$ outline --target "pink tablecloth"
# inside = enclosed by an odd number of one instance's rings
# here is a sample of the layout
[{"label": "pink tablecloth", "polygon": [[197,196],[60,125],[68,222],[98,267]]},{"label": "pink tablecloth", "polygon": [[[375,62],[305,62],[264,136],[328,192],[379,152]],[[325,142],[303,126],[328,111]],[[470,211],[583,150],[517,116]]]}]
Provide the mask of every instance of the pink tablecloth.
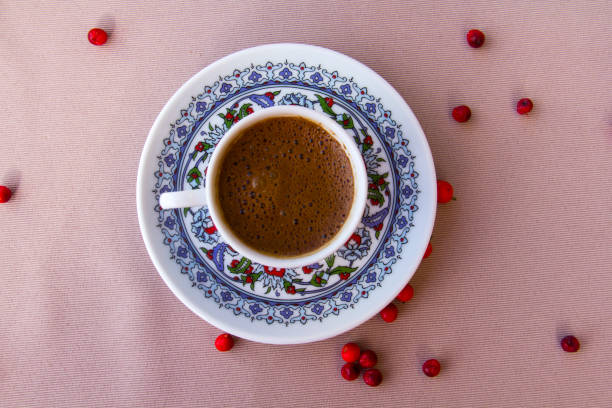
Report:
[{"label": "pink tablecloth", "polygon": [[[473,3],[312,1],[303,3],[263,1],[172,2],[143,5],[115,0],[106,2],[4,2],[0,13],[1,135],[0,183],[15,188],[14,199],[0,207],[2,273],[0,279],[0,407],[112,406],[272,406],[593,407],[612,406],[612,142],[611,2],[509,2],[493,6],[487,1]],[[412,106],[428,137],[440,177],[454,183],[457,200],[440,207],[432,241],[435,250],[414,276],[415,298],[401,307],[398,321],[386,325],[378,317],[335,339],[298,346],[273,346],[240,341],[230,353],[220,354],[211,345],[219,331],[189,312],[162,283],[148,257],[138,229],[135,206],[135,180],[140,151],[153,120],[172,93],[195,72],[228,53],[259,44],[291,41],[325,46],[357,58],[384,76]],[[339,376],[341,344],[352,340],[378,351],[384,382],[377,390]],[[106,46],[94,47],[86,41],[87,31],[97,25],[113,32]],[[466,46],[465,32],[478,27],[488,35],[484,48],[476,50]],[[421,373],[421,363],[432,356],[442,361],[442,375],[431,380]],[[472,108],[473,118],[465,125],[454,122],[448,112],[463,102]],[[583,343],[578,354],[563,353],[558,340],[571,332]],[[527,117],[514,112],[517,99],[530,96],[536,107]]]}]

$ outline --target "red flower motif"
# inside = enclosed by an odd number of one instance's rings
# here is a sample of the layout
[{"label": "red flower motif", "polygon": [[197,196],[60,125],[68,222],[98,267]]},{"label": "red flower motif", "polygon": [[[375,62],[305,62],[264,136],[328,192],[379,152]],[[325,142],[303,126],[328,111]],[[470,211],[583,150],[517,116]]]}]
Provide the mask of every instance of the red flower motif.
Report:
[{"label": "red flower motif", "polygon": [[319,284],[320,284],[322,280],[321,277],[317,276],[316,278],[315,276],[315,282]]},{"label": "red flower motif", "polygon": [[370,183],[368,186],[369,189],[377,190],[377,185],[373,183]]},{"label": "red flower motif", "polygon": [[367,136],[364,140],[364,144],[371,145],[373,144],[373,140],[372,140],[371,136]]},{"label": "red flower motif", "polygon": [[213,249],[209,249],[206,254],[208,256],[206,257],[212,260],[213,258]]},{"label": "red flower motif", "polygon": [[302,271],[306,274],[308,274],[312,273],[313,269],[306,266],[304,267],[302,267]]},{"label": "red flower motif", "polygon": [[352,234],[345,244],[346,247],[348,247],[351,241],[353,241],[358,245],[360,245],[362,240],[360,235],[356,234]]},{"label": "red flower motif", "polygon": [[234,118],[232,114],[229,112],[228,112],[225,117],[226,119],[231,120]]},{"label": "red flower motif", "polygon": [[332,98],[328,97],[324,99],[326,100],[325,101],[329,107],[332,107],[334,104],[334,100]]},{"label": "red flower motif", "polygon": [[274,100],[275,96],[274,93],[270,92],[266,92],[265,95],[265,97],[266,95],[269,99]]},{"label": "red flower motif", "polygon": [[247,107],[247,113],[250,114],[254,113],[253,109],[249,107],[248,109]]},{"label": "red flower motif", "polygon": [[217,230],[217,228],[213,225],[212,227],[206,228],[203,230],[207,233],[206,234],[210,235],[216,232]]},{"label": "red flower motif", "polygon": [[384,178],[380,178],[378,181],[378,184],[381,185],[385,183],[385,182]]},{"label": "red flower motif", "polygon": [[379,201],[375,199],[370,199],[371,204],[376,206],[377,205],[379,204]]},{"label": "red flower motif", "polygon": [[379,231],[382,230],[383,226],[383,223],[381,223],[376,226],[374,228],[375,231]]},{"label": "red flower motif", "polygon": [[252,274],[253,270],[253,266],[249,266],[249,267],[245,272],[245,274],[250,275],[248,274]]},{"label": "red flower motif", "polygon": [[247,276],[245,280],[246,283],[252,283],[253,281],[252,277],[251,276]]},{"label": "red flower motif", "polygon": [[237,260],[233,260],[230,265],[232,268],[236,267],[239,263],[239,261]]},{"label": "red flower motif", "polygon": [[286,292],[289,294],[295,294],[296,292],[296,290],[294,286],[292,285],[286,288]]},{"label": "red flower motif", "polygon": [[237,116],[233,118],[233,123],[237,123],[239,121],[239,117]]},{"label": "red flower motif", "polygon": [[285,272],[285,268],[281,268],[279,269],[273,268],[266,266],[264,266],[264,272],[269,275],[278,277],[282,278],[283,277]]},{"label": "red flower motif", "polygon": [[342,273],[340,274],[339,275],[340,279],[342,280],[346,280],[350,277],[350,273]]},{"label": "red flower motif", "polygon": [[202,152],[204,149],[204,144],[203,142],[199,142],[195,147],[195,150],[199,152]]}]

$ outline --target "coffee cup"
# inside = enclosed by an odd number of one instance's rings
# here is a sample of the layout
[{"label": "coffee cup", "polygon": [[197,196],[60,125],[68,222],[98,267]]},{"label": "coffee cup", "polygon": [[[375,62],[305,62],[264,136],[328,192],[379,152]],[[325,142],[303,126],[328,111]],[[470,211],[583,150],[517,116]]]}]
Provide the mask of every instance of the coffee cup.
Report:
[{"label": "coffee cup", "polygon": [[[367,195],[367,174],[362,156],[352,136],[332,118],[302,106],[278,106],[259,110],[247,116],[231,127],[220,140],[209,160],[205,188],[163,193],[160,197],[160,206],[165,209],[207,206],[212,220],[223,240],[244,256],[261,264],[277,268],[292,268],[310,265],[331,255],[351,237],[361,220],[364,211]],[[336,187],[326,182],[324,187],[334,191],[304,204],[302,208],[294,208],[290,221],[296,225],[309,224],[304,226],[311,236],[324,237],[315,242],[304,242],[303,254],[299,249],[299,245],[290,251],[262,249],[275,239],[265,239],[269,236],[281,239],[289,229],[284,219],[286,211],[270,197],[268,202],[257,189],[257,182],[251,180],[248,185],[232,178],[232,165],[239,166],[242,164],[228,159],[238,149],[248,149],[250,141],[244,137],[247,132],[261,132],[262,126],[282,126],[282,123],[296,124],[295,129],[304,129],[319,135],[318,143],[311,138],[305,140],[308,147],[289,161],[285,157],[280,179],[290,180],[292,188],[297,188],[294,173],[302,175],[311,163],[320,163],[315,169],[324,175],[325,180],[339,180]],[[259,206],[266,212],[269,222],[261,225],[262,230],[261,245],[255,244],[253,232],[247,228],[244,236],[234,226],[236,222],[258,217]],[[321,186],[316,186],[317,179],[304,180],[303,190],[323,191]],[[282,194],[283,182],[274,182],[274,193],[285,199]],[[251,147],[255,149],[267,149],[266,142],[275,147],[264,135],[263,142]],[[335,211],[337,224],[328,222],[327,212]],[[234,204],[242,206],[239,213],[227,213]],[[238,182],[234,197],[234,191],[226,187],[229,181]],[[240,201],[240,194],[247,189],[251,190],[245,200]],[[268,172],[274,177],[278,177],[279,170]],[[308,219],[301,219],[302,212],[309,214]],[[287,246],[293,245],[291,240],[287,239]],[[271,220],[270,211],[275,211]],[[352,202],[346,200],[350,195]],[[333,208],[334,202],[339,208]]]}]

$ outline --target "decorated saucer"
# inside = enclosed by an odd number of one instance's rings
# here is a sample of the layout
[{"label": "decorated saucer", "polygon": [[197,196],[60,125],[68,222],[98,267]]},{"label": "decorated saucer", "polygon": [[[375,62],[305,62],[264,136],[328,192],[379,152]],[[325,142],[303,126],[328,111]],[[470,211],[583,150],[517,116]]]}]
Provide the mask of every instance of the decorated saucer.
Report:
[{"label": "decorated saucer", "polygon": [[[137,185],[137,204],[140,227],[149,254],[161,277],[177,297],[196,314],[222,330],[253,341],[278,344],[304,343],[329,338],[355,327],[370,318],[391,301],[410,279],[421,261],[432,231],[436,206],[436,179],[432,156],[423,131],[408,105],[388,83],[368,67],[349,57],[324,48],[298,44],[271,44],[239,51],[208,66],[185,83],[166,104],[151,128],[141,156]],[[258,110],[281,105],[298,105],[322,112],[337,121],[353,136],[364,158],[368,176],[368,200],[361,223],[346,243],[334,254],[313,264],[293,269],[280,269],[257,264],[244,257],[221,239],[206,207],[166,210],[159,207],[159,197],[163,192],[202,188],[206,180],[207,165],[213,150],[226,131],[243,118]]]}]

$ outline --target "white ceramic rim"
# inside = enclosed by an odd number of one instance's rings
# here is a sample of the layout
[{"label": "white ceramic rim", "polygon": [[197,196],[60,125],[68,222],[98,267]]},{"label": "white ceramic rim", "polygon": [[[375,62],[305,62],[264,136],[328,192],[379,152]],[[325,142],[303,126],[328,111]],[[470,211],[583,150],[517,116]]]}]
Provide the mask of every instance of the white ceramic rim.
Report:
[{"label": "white ceramic rim", "polygon": [[[207,179],[205,190],[206,202],[213,221],[221,237],[240,254],[260,264],[272,267],[283,268],[294,268],[309,265],[321,260],[333,253],[345,243],[355,231],[362,218],[365,207],[367,194],[367,176],[364,161],[354,141],[348,133],[333,120],[316,111],[300,106],[278,106],[267,108],[256,112],[244,118],[231,128],[221,139],[215,148],[208,166]],[[309,120],[321,126],[336,140],[341,144],[348,156],[352,169],[354,184],[353,204],[343,226],[334,237],[323,246],[303,255],[284,258],[276,257],[259,252],[248,246],[228,227],[221,215],[215,189],[211,187],[219,173],[220,160],[236,138],[245,129],[263,120],[278,117],[295,117],[297,116]]]},{"label": "white ceramic rim", "polygon": [[[278,43],[258,46],[241,50],[220,59],[201,70],[182,85],[166,103],[155,120],[147,137],[140,159],[137,180],[136,196],[139,225],[149,255],[160,276],[176,297],[197,315],[219,329],[248,340],[272,344],[298,344],[324,340],[338,335],[356,327],[373,317],[397,296],[413,275],[421,261],[433,229],[437,206],[435,169],[432,154],[423,131],[415,115],[399,93],[383,78],[370,68],[355,59],[326,48],[304,44],[290,43]],[[160,139],[155,136],[167,134],[168,124],[175,120],[194,94],[200,92],[202,84],[217,77],[219,72],[227,72],[239,61],[251,63],[255,60],[264,62],[271,57],[286,59],[293,58],[305,60],[309,55],[319,61],[341,67],[345,74],[367,83],[369,92],[384,98],[385,105],[393,108],[405,129],[411,132],[412,151],[419,157],[418,165],[420,190],[419,197],[419,219],[411,231],[409,256],[404,255],[393,267],[397,272],[387,275],[372,297],[339,315],[331,315],[324,319],[318,327],[310,324],[297,326],[271,325],[260,321],[252,322],[245,318],[234,316],[229,310],[222,314],[217,304],[191,288],[191,282],[179,273],[167,250],[160,241],[155,219],[150,219],[154,212],[151,190],[151,185],[147,183],[154,168],[151,158],[156,156]]]}]

